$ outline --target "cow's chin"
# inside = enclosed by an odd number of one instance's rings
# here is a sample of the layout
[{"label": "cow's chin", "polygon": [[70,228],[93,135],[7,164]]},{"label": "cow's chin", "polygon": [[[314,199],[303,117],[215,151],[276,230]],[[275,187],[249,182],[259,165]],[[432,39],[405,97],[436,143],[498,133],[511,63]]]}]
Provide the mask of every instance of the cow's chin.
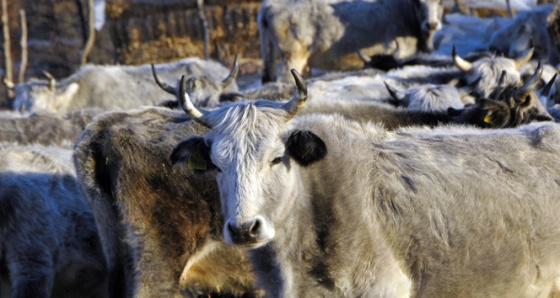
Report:
[{"label": "cow's chin", "polygon": [[243,247],[247,249],[256,249],[266,245],[270,243],[272,239],[268,239],[268,240],[259,241],[254,243],[234,244],[242,247]]},{"label": "cow's chin", "polygon": [[424,43],[424,52],[429,53],[431,53],[434,49],[434,41],[435,31],[430,31],[424,31],[423,33],[425,38]]},{"label": "cow's chin", "polygon": [[225,243],[229,245],[233,245],[246,248],[249,249],[255,249],[263,246],[266,245],[272,241],[272,238],[263,240],[254,241],[238,242],[234,242],[229,239],[225,238]]}]

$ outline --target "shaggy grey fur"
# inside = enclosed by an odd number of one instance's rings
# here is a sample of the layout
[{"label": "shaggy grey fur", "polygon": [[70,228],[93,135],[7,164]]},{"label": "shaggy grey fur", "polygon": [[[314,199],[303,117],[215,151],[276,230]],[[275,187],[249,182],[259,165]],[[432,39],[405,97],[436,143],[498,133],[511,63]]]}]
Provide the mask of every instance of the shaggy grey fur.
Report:
[{"label": "shaggy grey fur", "polygon": [[0,142],[10,143],[27,144],[56,145],[65,144],[74,144],[77,139],[85,127],[101,111],[97,109],[88,109],[65,116],[52,113],[23,113],[8,111],[0,112]]}]

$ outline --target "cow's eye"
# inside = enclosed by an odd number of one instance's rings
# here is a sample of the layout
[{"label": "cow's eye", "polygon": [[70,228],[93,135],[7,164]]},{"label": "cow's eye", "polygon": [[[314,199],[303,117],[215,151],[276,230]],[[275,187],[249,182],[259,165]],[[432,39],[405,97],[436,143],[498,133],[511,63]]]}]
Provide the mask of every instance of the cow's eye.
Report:
[{"label": "cow's eye", "polygon": [[271,163],[271,165],[275,165],[280,163],[282,161],[282,157],[278,157],[274,159],[273,159]]}]

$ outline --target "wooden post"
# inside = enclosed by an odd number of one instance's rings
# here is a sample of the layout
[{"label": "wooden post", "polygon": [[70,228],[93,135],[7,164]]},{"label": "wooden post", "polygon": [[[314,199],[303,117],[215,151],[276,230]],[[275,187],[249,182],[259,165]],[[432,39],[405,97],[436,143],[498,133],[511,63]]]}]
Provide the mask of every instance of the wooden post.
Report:
[{"label": "wooden post", "polygon": [[15,94],[13,88],[13,84],[14,80],[13,75],[13,69],[11,51],[11,46],[10,31],[7,6],[7,0],[1,0],[2,12],[1,17],[4,39],[3,43],[5,63],[5,71],[4,78],[3,82],[6,87],[6,95],[8,100],[14,98]]},{"label": "wooden post", "polygon": [[469,14],[469,10],[468,6],[465,5],[463,0],[455,0],[454,2],[454,6],[452,7],[451,12],[456,13],[458,12],[464,15],[468,15]]},{"label": "wooden post", "polygon": [[511,6],[511,2],[510,0],[506,0],[506,5],[508,14],[510,18],[514,18],[514,14]]},{"label": "wooden post", "polygon": [[27,66],[28,60],[28,46],[27,48],[28,35],[25,10],[21,9],[19,11],[20,16],[21,28],[21,37],[20,41],[21,51],[21,59],[19,73],[18,83],[25,83],[25,74]]},{"label": "wooden post", "polygon": [[87,58],[91,51],[93,47],[95,41],[94,12],[94,0],[88,0],[88,28],[89,34],[87,40],[87,41],[82,52],[81,61],[81,65],[83,65],[87,63]]},{"label": "wooden post", "polygon": [[197,5],[199,18],[200,18],[203,30],[204,42],[204,59],[207,60],[209,59],[209,30],[207,21],[205,16],[204,7],[204,0],[197,0]]}]

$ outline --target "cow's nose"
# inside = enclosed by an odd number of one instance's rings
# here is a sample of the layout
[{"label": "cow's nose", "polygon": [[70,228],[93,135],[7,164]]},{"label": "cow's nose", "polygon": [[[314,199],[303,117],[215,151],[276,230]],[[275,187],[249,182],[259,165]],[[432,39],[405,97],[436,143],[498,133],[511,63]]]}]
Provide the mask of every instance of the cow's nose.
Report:
[{"label": "cow's nose", "polygon": [[243,244],[254,243],[258,241],[258,237],[263,224],[259,218],[249,220],[239,224],[228,223],[227,228],[231,236],[233,243],[239,244]]},{"label": "cow's nose", "polygon": [[428,25],[428,29],[431,31],[433,31],[437,29],[439,24],[438,22],[429,22]]}]

